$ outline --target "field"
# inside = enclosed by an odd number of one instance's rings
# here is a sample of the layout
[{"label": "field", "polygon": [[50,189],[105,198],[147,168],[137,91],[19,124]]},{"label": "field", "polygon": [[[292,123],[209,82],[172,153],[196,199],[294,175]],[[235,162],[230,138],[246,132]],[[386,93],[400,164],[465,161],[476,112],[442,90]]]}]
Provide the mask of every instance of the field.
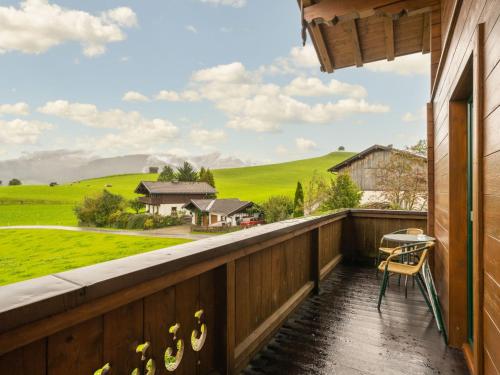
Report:
[{"label": "field", "polygon": [[0,230],[0,285],[3,285],[76,268],[149,251],[184,243],[190,241],[183,239],[155,238],[147,237],[64,231],[54,230],[9,230]]},{"label": "field", "polygon": [[[58,225],[68,225],[73,226],[77,224],[72,211],[74,205],[82,200],[85,196],[94,194],[106,188],[111,192],[121,195],[128,199],[135,197],[134,190],[141,180],[147,180],[156,181],[157,175],[150,174],[131,174],[111,176],[87,180],[51,187],[45,185],[7,186],[0,187],[0,225],[24,225],[35,224]],[[344,160],[354,154],[347,152],[335,152],[325,156],[277,164],[238,168],[214,170],[215,180],[219,198],[237,198],[261,203],[271,195],[284,194],[292,197],[298,180],[305,184],[310,178],[315,170],[328,177],[327,168]]]}]

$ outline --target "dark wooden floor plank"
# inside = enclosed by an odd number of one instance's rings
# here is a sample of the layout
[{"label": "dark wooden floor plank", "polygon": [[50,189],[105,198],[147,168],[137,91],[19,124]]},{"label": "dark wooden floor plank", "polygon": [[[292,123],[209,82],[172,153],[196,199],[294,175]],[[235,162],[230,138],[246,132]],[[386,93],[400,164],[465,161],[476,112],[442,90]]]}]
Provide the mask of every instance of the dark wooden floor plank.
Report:
[{"label": "dark wooden floor plank", "polygon": [[416,287],[409,286],[408,300],[404,298],[404,289],[392,281],[386,297],[383,301],[381,314],[377,311],[376,302],[379,284],[373,269],[349,265],[341,265],[322,282],[320,294],[306,300],[278,332],[270,343],[257,355],[242,373],[246,375],[269,374],[284,374],[288,375],[309,374],[313,375],[328,374],[468,374],[465,362],[460,351],[446,347],[433,319]]}]

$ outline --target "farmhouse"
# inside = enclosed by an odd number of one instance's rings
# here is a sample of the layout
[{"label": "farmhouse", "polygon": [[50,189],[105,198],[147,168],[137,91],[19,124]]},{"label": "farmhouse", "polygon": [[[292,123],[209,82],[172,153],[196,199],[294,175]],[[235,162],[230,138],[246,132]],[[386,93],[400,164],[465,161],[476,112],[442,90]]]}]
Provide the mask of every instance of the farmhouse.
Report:
[{"label": "farmhouse", "polygon": [[141,181],[135,190],[135,193],[145,195],[138,199],[145,204],[147,212],[163,215],[175,215],[182,210],[183,206],[188,203],[193,199],[202,199],[215,198],[217,191],[212,186],[205,182],[159,182]]},{"label": "farmhouse", "polygon": [[191,212],[192,216],[192,222],[194,225],[211,226],[228,226],[239,225],[239,223],[244,217],[248,216],[247,209],[253,206],[253,202],[241,201],[238,199],[193,199],[183,207]]},{"label": "farmhouse", "polygon": [[417,170],[425,174],[427,173],[427,158],[407,151],[396,149],[390,146],[373,145],[367,149],[332,167],[328,171],[335,173],[347,173],[363,192],[362,204],[364,203],[376,200],[380,197],[381,189],[379,185],[379,177],[382,171],[390,160],[395,155],[400,155],[408,157],[412,162]]}]

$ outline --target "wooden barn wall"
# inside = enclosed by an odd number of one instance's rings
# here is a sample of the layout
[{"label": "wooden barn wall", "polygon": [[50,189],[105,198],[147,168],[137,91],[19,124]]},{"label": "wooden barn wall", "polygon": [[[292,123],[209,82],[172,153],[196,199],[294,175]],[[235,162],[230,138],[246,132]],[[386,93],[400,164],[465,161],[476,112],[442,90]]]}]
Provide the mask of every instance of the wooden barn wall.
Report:
[{"label": "wooden barn wall", "polygon": [[[475,43],[478,23],[484,23],[484,78],[483,147],[482,152],[483,174],[484,228],[483,242],[484,290],[483,332],[484,338],[484,370],[486,374],[500,374],[500,368],[500,63],[500,0],[463,0],[451,38],[447,55],[433,101],[434,115],[435,220],[434,224],[437,241],[437,249],[435,259],[435,268],[437,285],[445,312],[445,321],[450,322],[450,295],[449,284],[450,276],[449,259],[454,249],[450,247],[450,206],[455,203],[450,198],[450,163],[450,124],[449,103],[454,89],[471,53]],[[443,25],[448,25],[451,21],[451,15],[455,0],[443,0],[441,5]],[[454,326],[447,329],[453,330]]]},{"label": "wooden barn wall", "polygon": [[[379,150],[381,151],[376,151],[369,154],[365,157],[359,160],[354,161],[351,165],[345,168],[342,172],[348,173],[361,190],[366,191],[376,191],[381,189],[378,186],[378,173],[380,170],[380,165],[386,164],[390,159],[394,152]],[[414,163],[421,163],[423,173],[425,170],[426,166],[424,162],[418,161]]]}]

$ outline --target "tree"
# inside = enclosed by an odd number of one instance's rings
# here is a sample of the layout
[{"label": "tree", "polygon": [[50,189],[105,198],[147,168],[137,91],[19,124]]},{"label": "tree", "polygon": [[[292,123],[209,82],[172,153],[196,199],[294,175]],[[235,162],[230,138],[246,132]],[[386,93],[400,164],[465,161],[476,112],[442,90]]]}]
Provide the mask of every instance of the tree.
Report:
[{"label": "tree", "polygon": [[206,169],[203,167],[202,166],[199,172],[199,181],[208,183],[210,185],[215,188],[215,183],[214,176],[212,172],[209,168]]},{"label": "tree", "polygon": [[73,209],[81,225],[85,225],[89,226],[93,225],[100,227],[108,226],[111,222],[110,218],[115,213],[124,210],[126,205],[123,196],[113,194],[106,190],[103,190],[103,192],[93,197],[85,197],[82,203],[78,205]]},{"label": "tree", "polygon": [[304,209],[305,214],[309,214],[313,212],[319,208],[326,198],[326,192],[328,188],[328,184],[324,177],[315,170],[311,178],[306,186],[305,192]]},{"label": "tree", "polygon": [[159,175],[158,177],[158,181],[163,182],[168,182],[174,180],[176,177],[175,173],[172,167],[168,165],[165,165],[162,171]]},{"label": "tree", "polygon": [[279,196],[273,196],[263,203],[261,207],[265,216],[266,222],[270,223],[285,220],[291,217],[293,213],[293,201],[287,196],[277,195]]},{"label": "tree", "polygon": [[330,186],[327,191],[327,196],[323,205],[323,209],[330,210],[344,208],[354,208],[359,206],[362,197],[362,193],[358,187],[348,174],[344,173],[340,173],[334,181],[332,178]]},{"label": "tree", "polygon": [[179,181],[188,182],[194,182],[198,181],[198,174],[194,168],[188,161],[184,161],[183,165],[182,166],[177,168],[177,171],[176,176]]},{"label": "tree", "polygon": [[425,163],[419,161],[422,159],[408,153],[394,153],[388,161],[380,165],[377,174],[377,190],[381,191],[382,198],[386,200],[392,209],[404,209],[408,210],[423,209],[427,201],[427,179]]},{"label": "tree", "polygon": [[427,156],[427,148],[428,150],[427,141],[424,139],[417,141],[417,144],[414,145],[409,147],[407,145],[406,150],[414,153],[415,154],[422,156]]},{"label": "tree", "polygon": [[140,198],[136,198],[129,201],[129,205],[136,213],[137,215],[145,206],[145,204],[138,199]]},{"label": "tree", "polygon": [[339,146],[338,149],[338,151],[345,151],[345,147],[343,146]]},{"label": "tree", "polygon": [[299,180],[297,183],[294,199],[294,209],[293,216],[295,217],[299,217],[304,216],[304,194],[301,182]]},{"label": "tree", "polygon": [[14,178],[9,181],[9,186],[17,186],[22,185],[22,183],[19,179],[15,178]]}]

